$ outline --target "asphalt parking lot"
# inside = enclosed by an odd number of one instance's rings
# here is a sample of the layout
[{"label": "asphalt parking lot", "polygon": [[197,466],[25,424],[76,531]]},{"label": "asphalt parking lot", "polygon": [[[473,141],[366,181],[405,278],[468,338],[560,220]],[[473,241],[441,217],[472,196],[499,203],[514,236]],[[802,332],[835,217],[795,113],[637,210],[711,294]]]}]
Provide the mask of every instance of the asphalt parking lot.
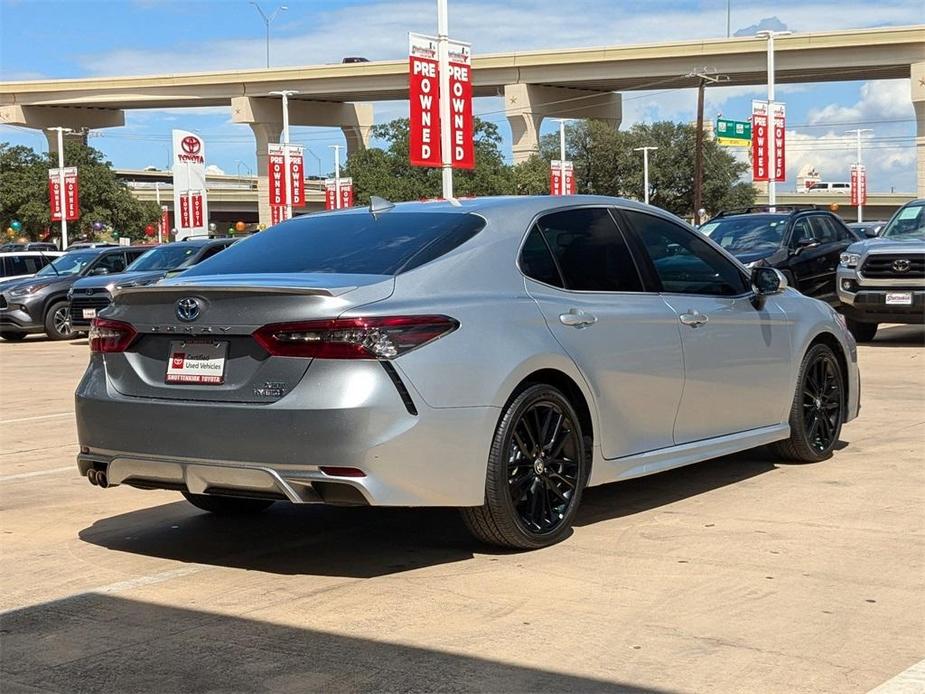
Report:
[{"label": "asphalt parking lot", "polygon": [[572,536],[562,544],[532,553],[502,553],[474,543],[451,510],[343,509],[278,505],[262,516],[244,520],[211,518],[169,492],[94,488],[77,474],[73,392],[87,358],[86,341],[0,344],[0,458],[2,688],[5,693],[59,691],[113,692],[234,691],[559,691],[866,692],[925,657],[925,334],[920,327],[883,327],[875,342],[861,347],[862,417],[843,428],[841,447],[830,461],[809,465],[779,464],[763,448],[656,476],[589,490]]}]

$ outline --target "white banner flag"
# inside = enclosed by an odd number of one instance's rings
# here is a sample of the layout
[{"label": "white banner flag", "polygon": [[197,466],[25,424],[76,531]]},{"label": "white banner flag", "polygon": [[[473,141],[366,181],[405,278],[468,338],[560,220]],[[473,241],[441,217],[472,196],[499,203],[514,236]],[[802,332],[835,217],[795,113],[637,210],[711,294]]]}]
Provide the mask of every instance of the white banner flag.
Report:
[{"label": "white banner flag", "polygon": [[205,152],[204,140],[196,134],[182,130],[172,130],[173,150],[174,219],[177,231],[176,240],[192,237],[201,237],[208,236],[208,211],[206,195]]}]

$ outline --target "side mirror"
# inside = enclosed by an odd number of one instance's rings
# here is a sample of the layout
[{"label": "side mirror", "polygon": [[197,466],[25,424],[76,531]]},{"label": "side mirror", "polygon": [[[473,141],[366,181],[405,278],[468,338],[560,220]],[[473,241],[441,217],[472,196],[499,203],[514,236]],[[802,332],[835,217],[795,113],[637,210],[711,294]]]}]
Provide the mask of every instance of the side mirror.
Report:
[{"label": "side mirror", "polygon": [[878,227],[865,227],[863,231],[864,235],[868,238],[878,238],[881,227],[877,226]]},{"label": "side mirror", "polygon": [[763,266],[753,268],[750,280],[751,286],[753,291],[757,297],[764,297],[780,293],[786,289],[788,285],[787,279],[781,272],[774,268]]},{"label": "side mirror", "polygon": [[109,274],[109,270],[104,267],[98,267],[91,270],[90,275],[105,275]]}]

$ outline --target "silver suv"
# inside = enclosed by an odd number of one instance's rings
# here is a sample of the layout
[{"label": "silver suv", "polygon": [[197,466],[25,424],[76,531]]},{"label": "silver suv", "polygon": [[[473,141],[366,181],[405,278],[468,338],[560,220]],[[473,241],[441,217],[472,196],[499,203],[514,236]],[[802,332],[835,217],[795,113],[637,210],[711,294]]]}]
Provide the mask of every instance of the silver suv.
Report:
[{"label": "silver suv", "polygon": [[849,329],[859,342],[873,340],[879,323],[925,324],[925,199],[919,199],[906,204],[896,212],[879,236],[853,244],[841,255],[837,276],[837,291]]}]

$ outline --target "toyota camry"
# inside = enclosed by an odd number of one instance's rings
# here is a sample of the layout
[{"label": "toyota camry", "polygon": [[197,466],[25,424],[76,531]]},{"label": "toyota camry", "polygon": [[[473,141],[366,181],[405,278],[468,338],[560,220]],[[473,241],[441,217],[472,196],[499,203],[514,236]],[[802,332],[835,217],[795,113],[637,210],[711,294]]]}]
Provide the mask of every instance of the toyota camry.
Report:
[{"label": "toyota camry", "polygon": [[559,541],[569,533],[585,487],[647,475],[766,444],[787,460],[817,461],[831,456],[843,424],[860,409],[856,344],[830,306],[790,289],[780,272],[767,266],[749,271],[718,245],[665,211],[617,198],[543,196],[393,204],[374,197],[370,207],[310,215],[279,224],[158,285],[117,290],[112,304],[92,324],[90,364],[76,392],[80,472],[96,485],[177,490],[197,507],[215,513],[253,513],[278,502],[358,505],[459,507],[471,532],[488,543],[534,549]]}]

